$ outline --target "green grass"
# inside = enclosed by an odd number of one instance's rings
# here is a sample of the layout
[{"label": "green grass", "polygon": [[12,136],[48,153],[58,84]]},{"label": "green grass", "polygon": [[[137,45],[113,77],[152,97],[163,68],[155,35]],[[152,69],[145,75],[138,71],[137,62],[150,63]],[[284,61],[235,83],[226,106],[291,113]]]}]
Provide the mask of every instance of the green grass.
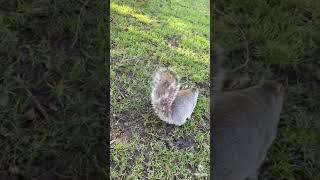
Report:
[{"label": "green grass", "polygon": [[101,15],[103,11],[103,4],[98,1],[66,1],[33,0],[35,1],[1,1],[0,6],[0,119],[0,179],[14,179],[21,176],[25,179],[99,179],[106,176],[103,172],[106,168],[105,163],[105,102],[106,96],[104,63],[105,63],[105,23]]},{"label": "green grass", "polygon": [[[4,1],[0,3],[0,173],[0,179],[13,178],[19,176],[32,178],[98,179],[106,175],[101,172],[109,167],[104,166],[105,144],[105,73],[105,22],[100,15],[101,3],[93,1],[61,1],[36,0],[32,1]],[[177,0],[158,2],[154,0],[144,3],[118,0],[111,2],[111,90],[111,141],[111,178],[116,179],[138,179],[138,177],[147,177],[151,179],[169,179],[173,177],[184,179],[206,179],[209,173],[209,11],[209,3],[205,1]],[[249,1],[230,0],[217,2],[216,6],[223,15],[223,22],[221,26],[215,21],[215,27],[219,27],[222,45],[226,48],[227,58],[230,66],[237,66],[246,59],[247,42],[250,60],[246,69],[256,82],[261,78],[282,80],[288,84],[285,105],[281,118],[278,136],[261,171],[261,179],[320,179],[319,126],[319,70],[320,16],[320,8],[318,0]],[[152,72],[159,66],[169,66],[176,70],[184,83],[200,88],[200,98],[191,120],[181,128],[169,126],[161,122],[152,112],[150,101],[150,84]]]},{"label": "green grass", "polygon": [[[209,5],[207,1],[203,0],[196,2],[189,0],[185,1],[177,0],[160,2],[151,0],[145,3],[139,2],[112,0],[111,5],[111,72],[111,87],[110,91],[111,97],[111,179],[136,179],[140,178],[157,179],[171,179],[175,177],[179,179],[188,179],[192,178],[206,179],[209,174],[209,92]],[[183,85],[197,86],[200,90],[199,100],[192,118],[183,127],[173,127],[162,122],[152,111],[150,99],[152,74],[158,67],[169,66],[178,72]]]},{"label": "green grass", "polygon": [[[245,62],[249,53],[249,62],[244,71],[249,72],[254,82],[257,82],[262,79],[271,79],[278,80],[286,84],[286,97],[283,111],[281,117],[278,135],[269,153],[265,163],[261,169],[260,179],[294,179],[313,180],[320,179],[320,166],[319,161],[320,153],[320,126],[319,115],[320,105],[319,92],[320,88],[319,83],[320,78],[318,70],[320,66],[319,61],[320,50],[319,45],[320,41],[319,37],[320,31],[320,7],[319,1],[315,0],[302,1],[298,0],[292,0],[276,1],[277,0],[266,1],[262,0],[252,1],[227,0],[229,1],[217,1],[215,5],[216,10],[214,17],[215,32],[216,38],[226,50],[227,57],[226,58],[229,67],[235,67]],[[222,21],[218,22],[220,16]]]}]

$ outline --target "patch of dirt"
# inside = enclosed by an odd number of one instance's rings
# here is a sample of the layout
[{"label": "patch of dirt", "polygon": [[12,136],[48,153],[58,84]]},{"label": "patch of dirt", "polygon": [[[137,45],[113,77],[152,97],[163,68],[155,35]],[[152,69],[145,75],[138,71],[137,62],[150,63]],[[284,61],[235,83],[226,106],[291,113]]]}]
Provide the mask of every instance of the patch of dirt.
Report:
[{"label": "patch of dirt", "polygon": [[120,114],[116,116],[113,116],[111,113],[110,121],[111,125],[110,138],[111,148],[113,144],[119,142],[124,142],[122,143],[128,142],[128,140],[132,135],[132,131],[131,127],[128,122],[127,116],[124,114]]},{"label": "patch of dirt", "polygon": [[195,146],[194,136],[188,136],[184,137],[174,138],[172,142],[167,142],[167,147],[170,149],[176,149],[180,150],[187,149],[191,149],[191,151],[195,151],[194,144]]},{"label": "patch of dirt", "polygon": [[172,47],[179,47],[179,45],[181,38],[178,36],[175,36],[168,38],[167,41]]},{"label": "patch of dirt", "polygon": [[159,121],[161,121],[162,126],[160,131],[158,131],[160,136],[163,137],[167,137],[172,135],[177,127],[175,125],[169,124],[163,121],[162,122],[159,118]]}]

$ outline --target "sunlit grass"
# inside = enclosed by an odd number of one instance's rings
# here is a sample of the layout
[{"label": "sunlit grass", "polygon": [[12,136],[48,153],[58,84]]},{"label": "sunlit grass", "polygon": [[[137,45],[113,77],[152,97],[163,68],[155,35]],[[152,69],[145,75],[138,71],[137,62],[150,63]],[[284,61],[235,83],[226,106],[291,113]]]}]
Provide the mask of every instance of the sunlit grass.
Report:
[{"label": "sunlit grass", "polygon": [[[189,49],[182,48],[178,47],[172,47],[171,45],[167,45],[169,46],[175,51],[182,55],[186,56],[193,60],[194,61],[201,62],[206,64],[209,65],[210,57],[210,55],[208,54],[197,54],[196,52],[192,51]],[[207,53],[209,53],[208,51]]]},{"label": "sunlit grass", "polygon": [[173,29],[179,32],[183,32],[182,33],[187,31],[188,32],[191,28],[195,28],[192,26],[187,24],[183,21],[177,18],[173,17],[169,18],[168,19],[168,26]]},{"label": "sunlit grass", "polygon": [[122,15],[129,16],[136,18],[139,21],[143,23],[149,24],[154,21],[149,17],[149,16],[141,14],[137,12],[133,9],[127,6],[121,5],[119,5],[113,2],[111,2],[110,5],[110,9],[115,12]]}]

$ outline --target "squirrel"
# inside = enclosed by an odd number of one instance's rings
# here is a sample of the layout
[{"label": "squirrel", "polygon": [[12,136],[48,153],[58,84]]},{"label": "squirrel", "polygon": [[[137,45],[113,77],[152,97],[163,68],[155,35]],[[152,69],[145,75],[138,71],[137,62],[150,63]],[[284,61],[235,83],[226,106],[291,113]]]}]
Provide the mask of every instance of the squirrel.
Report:
[{"label": "squirrel", "polygon": [[[284,90],[283,85],[275,81],[264,81],[257,85],[245,88],[236,88],[225,91],[223,89],[224,82],[226,78],[224,73],[225,71],[222,66],[221,50],[219,46],[215,51],[216,57],[216,64],[220,65],[215,67],[217,72],[213,78],[213,87],[211,93],[213,97],[213,110],[211,116],[213,123],[211,138],[213,149],[213,160],[212,169],[213,175],[212,179],[223,180],[249,180],[258,179],[258,174],[259,168],[263,162],[270,147],[276,135],[284,98]],[[246,78],[244,81],[247,82]]]},{"label": "squirrel", "polygon": [[199,92],[197,88],[184,89],[180,89],[179,77],[172,69],[166,68],[162,68],[154,74],[152,83],[152,87],[151,100],[154,111],[158,116],[162,120],[170,124],[173,124],[179,126],[183,125],[190,117],[196,105],[198,97]]}]

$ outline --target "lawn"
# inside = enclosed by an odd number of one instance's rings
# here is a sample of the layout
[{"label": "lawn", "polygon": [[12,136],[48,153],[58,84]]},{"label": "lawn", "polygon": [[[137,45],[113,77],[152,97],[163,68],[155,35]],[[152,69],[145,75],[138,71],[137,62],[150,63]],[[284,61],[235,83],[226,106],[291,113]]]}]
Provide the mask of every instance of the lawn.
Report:
[{"label": "lawn", "polygon": [[[209,133],[210,129],[209,120],[209,35],[210,31],[209,16],[209,2],[205,0],[198,1],[186,0],[159,1],[149,0],[142,1],[118,0],[111,0],[111,43],[110,77],[111,113],[111,132],[110,136],[111,142],[111,179],[136,179],[140,178],[157,179],[188,179],[192,178],[201,179],[207,179],[209,172],[209,156],[210,148]],[[191,119],[181,127],[164,124],[153,112],[150,98],[152,73],[160,67],[172,67],[179,75],[183,86],[194,86],[200,89],[199,100]]]},{"label": "lawn", "polygon": [[244,70],[250,74],[255,84],[262,79],[269,79],[278,80],[286,85],[286,98],[280,121],[278,134],[264,164],[261,169],[260,179],[272,179],[285,180],[289,179],[306,180],[315,180],[320,179],[320,123],[319,119],[320,115],[320,75],[319,71],[320,65],[319,61],[320,50],[319,46],[320,40],[320,7],[319,1],[315,0],[303,1],[295,0],[271,1],[259,0],[254,1],[246,0],[230,0],[226,1],[216,1],[215,5],[214,20],[214,31],[216,39],[226,50],[226,60],[229,67],[232,68],[239,66],[249,59],[248,63]]},{"label": "lawn", "polygon": [[106,106],[106,73],[105,69],[106,53],[106,22],[102,15],[105,11],[105,5],[98,1],[71,1],[65,0],[53,1],[47,0],[17,1],[0,1],[0,179],[105,179],[106,163],[106,116],[105,112]]}]

